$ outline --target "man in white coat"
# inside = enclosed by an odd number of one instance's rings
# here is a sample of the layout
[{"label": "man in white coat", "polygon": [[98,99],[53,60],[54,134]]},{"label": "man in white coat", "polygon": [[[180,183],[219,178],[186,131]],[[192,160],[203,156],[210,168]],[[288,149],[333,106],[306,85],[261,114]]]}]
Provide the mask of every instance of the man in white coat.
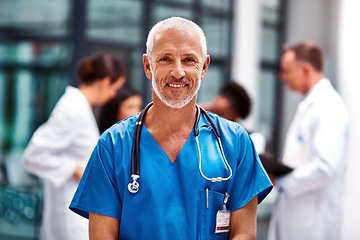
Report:
[{"label": "man in white coat", "polygon": [[321,50],[315,45],[310,43],[300,43],[286,49],[282,55],[280,79],[286,84],[288,88],[301,94],[303,98],[298,107],[297,111],[286,136],[282,162],[295,169],[290,173],[274,180],[279,190],[278,198],[274,206],[269,231],[268,240],[333,240],[338,240],[340,236],[340,222],[346,160],[345,149],[347,145],[348,113],[343,101],[331,84],[329,80],[324,77],[323,70],[323,58]]}]

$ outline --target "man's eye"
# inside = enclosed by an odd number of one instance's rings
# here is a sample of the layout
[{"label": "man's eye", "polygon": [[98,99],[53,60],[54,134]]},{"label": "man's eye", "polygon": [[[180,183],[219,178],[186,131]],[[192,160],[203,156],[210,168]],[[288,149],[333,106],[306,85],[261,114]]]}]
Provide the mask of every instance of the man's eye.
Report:
[{"label": "man's eye", "polygon": [[195,59],[191,58],[187,58],[186,57],[185,62],[195,62]]},{"label": "man's eye", "polygon": [[164,62],[169,61],[169,58],[167,57],[162,57],[164,58],[160,58],[159,61]]}]

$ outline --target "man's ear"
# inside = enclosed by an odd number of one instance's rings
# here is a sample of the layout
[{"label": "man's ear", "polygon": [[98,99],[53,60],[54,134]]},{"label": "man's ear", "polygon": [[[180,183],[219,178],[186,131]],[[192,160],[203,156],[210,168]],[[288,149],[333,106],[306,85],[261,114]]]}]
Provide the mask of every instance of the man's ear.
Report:
[{"label": "man's ear", "polygon": [[206,58],[201,71],[201,79],[203,79],[205,77],[208,70],[208,67],[210,63],[210,58],[209,54]]},{"label": "man's ear", "polygon": [[143,62],[144,70],[145,74],[148,79],[152,80],[152,75],[150,65],[150,60],[147,54],[143,54]]},{"label": "man's ear", "polygon": [[314,70],[311,64],[307,62],[304,62],[303,65],[303,71],[305,75],[305,76],[309,76],[310,73]]}]

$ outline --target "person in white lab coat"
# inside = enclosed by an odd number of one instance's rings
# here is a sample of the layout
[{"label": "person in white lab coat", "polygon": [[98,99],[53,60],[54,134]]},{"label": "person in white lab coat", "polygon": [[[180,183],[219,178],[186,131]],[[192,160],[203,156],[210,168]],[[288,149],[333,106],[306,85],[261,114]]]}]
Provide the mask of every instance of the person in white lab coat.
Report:
[{"label": "person in white lab coat", "polygon": [[117,90],[125,83],[125,73],[124,68],[118,59],[108,54],[99,54],[88,58],[83,58],[78,65],[77,74],[80,81],[78,88],[68,86],[64,94],[57,103],[48,120],[35,131],[23,155],[23,164],[26,170],[44,180],[44,207],[42,223],[40,233],[40,240],[75,240],[88,239],[88,221],[72,212],[68,208],[92,151],[96,144],[99,137],[99,130],[92,109],[93,105],[103,105],[115,96]]},{"label": "person in white lab coat", "polygon": [[298,107],[297,111],[286,136],[282,162],[295,169],[292,172],[275,180],[279,192],[277,200],[274,206],[270,224],[268,240],[336,240],[340,239],[340,223],[346,159],[347,134],[349,117],[347,109],[342,99],[331,84],[329,80],[324,77],[323,70],[323,59],[321,49],[312,43],[303,42],[286,49],[282,55],[280,79],[286,84],[288,88],[301,94],[303,98]]}]

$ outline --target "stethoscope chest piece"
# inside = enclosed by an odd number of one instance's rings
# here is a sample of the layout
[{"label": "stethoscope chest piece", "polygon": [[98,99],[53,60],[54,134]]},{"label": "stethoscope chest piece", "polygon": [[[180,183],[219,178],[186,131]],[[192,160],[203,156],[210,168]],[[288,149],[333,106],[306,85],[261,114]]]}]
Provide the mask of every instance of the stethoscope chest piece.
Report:
[{"label": "stethoscope chest piece", "polygon": [[129,192],[134,194],[138,192],[139,188],[139,182],[138,184],[137,179],[141,176],[133,174],[131,176],[133,180],[133,182],[131,182],[128,184],[128,188]]}]

